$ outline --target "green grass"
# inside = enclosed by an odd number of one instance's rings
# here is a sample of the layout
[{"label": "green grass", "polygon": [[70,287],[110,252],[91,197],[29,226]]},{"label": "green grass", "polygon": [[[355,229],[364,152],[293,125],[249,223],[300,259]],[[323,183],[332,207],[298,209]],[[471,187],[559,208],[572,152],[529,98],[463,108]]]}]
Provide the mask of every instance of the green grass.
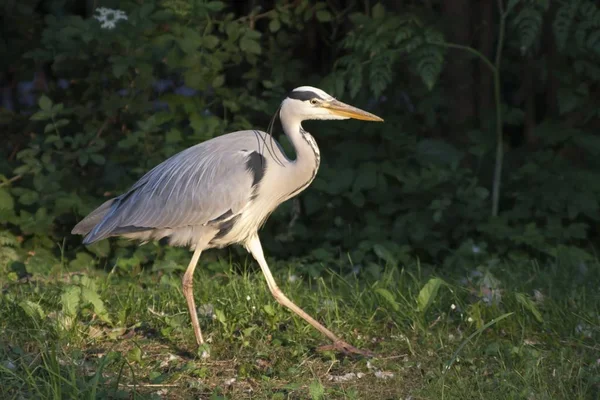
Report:
[{"label": "green grass", "polygon": [[257,267],[232,266],[224,273],[211,273],[201,266],[196,273],[195,290],[204,336],[209,341],[210,359],[199,358],[180,285],[180,273],[145,271],[127,274],[94,270],[67,273],[63,271],[19,281],[12,275],[0,275],[3,290],[0,300],[0,398],[71,399],[116,398],[297,399],[591,399],[600,397],[600,266],[596,263],[581,271],[565,265],[501,265],[472,274],[468,271],[433,275],[416,265],[402,269],[387,266],[377,279],[328,273],[314,280],[302,274],[302,266],[279,264],[273,268],[283,290],[299,305],[353,345],[377,353],[372,360],[317,350],[328,340],[274,301]]}]

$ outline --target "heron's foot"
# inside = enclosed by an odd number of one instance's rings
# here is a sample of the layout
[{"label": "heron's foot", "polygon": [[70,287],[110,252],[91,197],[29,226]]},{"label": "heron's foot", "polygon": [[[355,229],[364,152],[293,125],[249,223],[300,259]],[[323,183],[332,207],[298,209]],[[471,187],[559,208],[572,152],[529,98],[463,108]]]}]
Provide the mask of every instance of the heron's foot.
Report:
[{"label": "heron's foot", "polygon": [[330,345],[326,345],[318,347],[317,351],[337,351],[346,354],[357,354],[366,357],[372,357],[376,355],[372,352],[367,350],[362,350],[355,347],[345,342],[340,340]]},{"label": "heron's foot", "polygon": [[202,359],[206,359],[210,358],[210,349],[207,343],[201,343],[203,344],[199,344],[196,354]]}]

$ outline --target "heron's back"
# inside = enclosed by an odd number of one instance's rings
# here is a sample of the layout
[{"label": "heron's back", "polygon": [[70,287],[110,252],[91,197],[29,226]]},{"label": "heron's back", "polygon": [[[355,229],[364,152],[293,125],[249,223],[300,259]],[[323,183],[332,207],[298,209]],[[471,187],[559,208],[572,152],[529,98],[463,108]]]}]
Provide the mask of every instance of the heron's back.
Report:
[{"label": "heron's back", "polygon": [[281,200],[277,193],[258,199],[258,192],[267,174],[272,174],[274,170],[285,167],[290,161],[276,141],[265,132],[253,130],[235,132],[215,138],[184,150],[155,167],[134,184],[129,191],[104,203],[76,225],[72,232],[87,235],[84,242],[90,243],[112,236],[123,236],[144,241],[169,237],[172,245],[194,246],[203,235],[215,235],[211,246],[224,246],[230,243],[243,241],[247,235],[256,231]]}]

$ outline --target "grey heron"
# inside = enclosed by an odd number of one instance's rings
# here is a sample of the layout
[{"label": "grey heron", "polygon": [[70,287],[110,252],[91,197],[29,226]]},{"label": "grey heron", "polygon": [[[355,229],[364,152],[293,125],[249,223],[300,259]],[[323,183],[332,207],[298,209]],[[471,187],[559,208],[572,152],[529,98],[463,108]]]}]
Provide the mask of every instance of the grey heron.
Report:
[{"label": "grey heron", "polygon": [[188,307],[197,344],[202,345],[204,341],[198,320],[193,293],[193,275],[202,251],[211,248],[220,248],[233,244],[242,244],[259,264],[271,293],[278,302],[292,311],[333,341],[333,347],[343,352],[365,353],[345,342],[309,315],[282,293],[273,277],[266,261],[258,234],[259,229],[270,215],[279,205],[307,188],[316,176],[320,163],[320,151],[313,136],[304,130],[301,123],[305,120],[341,120],[350,118],[371,121],[384,121],[377,116],[339,101],[318,88],[303,86],[295,89],[283,100],[278,111],[283,130],[294,147],[296,158],[290,159],[269,133],[256,130],[237,131],[214,138],[191,147],[171,157],[148,172],[125,193],[102,204],[74,227],[71,233],[86,235],[82,243],[89,244],[115,235],[145,241],[168,238],[171,245],[188,247],[194,252],[182,280],[182,288]]}]

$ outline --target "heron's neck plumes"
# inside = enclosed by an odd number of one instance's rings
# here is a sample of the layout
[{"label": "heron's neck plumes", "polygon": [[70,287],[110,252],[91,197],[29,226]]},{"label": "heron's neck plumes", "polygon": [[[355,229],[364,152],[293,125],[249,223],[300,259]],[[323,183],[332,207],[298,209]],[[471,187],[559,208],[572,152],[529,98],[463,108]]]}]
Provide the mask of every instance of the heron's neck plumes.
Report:
[{"label": "heron's neck plumes", "polygon": [[300,190],[303,190],[315,177],[320,164],[320,152],[315,140],[310,134],[303,129],[301,124],[302,118],[298,116],[284,103],[281,108],[280,113],[280,117],[283,129],[293,146],[296,154],[296,159],[292,162],[290,166],[294,171],[297,181],[301,182],[305,182]]},{"label": "heron's neck plumes", "polygon": [[319,165],[320,157],[320,152],[315,140],[310,134],[303,129],[301,124],[302,118],[293,113],[293,111],[283,103],[280,112],[280,117],[283,129],[285,133],[290,140],[296,153],[296,157],[295,164],[306,163],[309,165]]}]

